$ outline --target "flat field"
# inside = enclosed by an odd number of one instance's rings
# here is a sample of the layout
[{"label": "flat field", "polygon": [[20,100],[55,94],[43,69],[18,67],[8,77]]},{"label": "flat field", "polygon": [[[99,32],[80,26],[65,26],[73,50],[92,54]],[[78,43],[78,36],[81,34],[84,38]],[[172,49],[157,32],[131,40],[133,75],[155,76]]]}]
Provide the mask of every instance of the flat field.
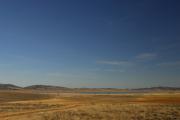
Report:
[{"label": "flat field", "polygon": [[68,93],[62,93],[58,92],[50,93],[45,94],[45,92],[41,93],[42,92],[28,91],[0,91],[0,120],[180,120],[180,92],[173,92],[169,93],[165,92],[153,93],[148,93],[126,94],[122,95],[118,94],[114,95],[97,95]]}]

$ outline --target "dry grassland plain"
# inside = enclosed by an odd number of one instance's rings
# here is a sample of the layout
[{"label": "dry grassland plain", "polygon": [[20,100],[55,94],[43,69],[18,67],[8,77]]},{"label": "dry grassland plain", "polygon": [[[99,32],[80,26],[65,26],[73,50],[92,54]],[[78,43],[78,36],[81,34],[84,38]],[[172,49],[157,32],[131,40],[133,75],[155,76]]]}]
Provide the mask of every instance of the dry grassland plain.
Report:
[{"label": "dry grassland plain", "polygon": [[164,93],[166,92],[158,93],[145,93],[147,94],[139,93],[135,94],[113,95],[92,95],[69,93],[59,93],[59,92],[44,94],[46,93],[27,91],[0,91],[0,120],[180,120],[180,92]]}]

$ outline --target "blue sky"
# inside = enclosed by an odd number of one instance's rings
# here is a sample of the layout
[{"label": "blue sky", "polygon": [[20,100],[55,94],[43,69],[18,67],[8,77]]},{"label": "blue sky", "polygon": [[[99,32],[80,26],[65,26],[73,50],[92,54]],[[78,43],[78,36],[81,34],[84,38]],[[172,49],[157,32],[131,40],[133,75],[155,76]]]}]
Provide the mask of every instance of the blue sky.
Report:
[{"label": "blue sky", "polygon": [[57,85],[69,87],[107,87],[130,88],[158,86],[170,86],[179,87],[180,83],[180,52],[180,2],[177,0],[85,0],[11,0],[0,0],[0,83],[10,83],[23,86],[35,84],[42,84]]}]

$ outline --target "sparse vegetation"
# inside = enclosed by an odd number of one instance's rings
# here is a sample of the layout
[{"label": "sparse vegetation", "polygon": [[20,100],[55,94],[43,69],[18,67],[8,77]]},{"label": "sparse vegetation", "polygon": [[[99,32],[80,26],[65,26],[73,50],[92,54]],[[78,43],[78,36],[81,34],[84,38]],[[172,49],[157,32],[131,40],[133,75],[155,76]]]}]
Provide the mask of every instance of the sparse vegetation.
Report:
[{"label": "sparse vegetation", "polygon": [[27,103],[23,104],[25,103],[9,103],[7,104],[1,104],[0,107],[0,113],[5,112],[11,112],[9,111],[14,112],[18,112],[30,110],[38,110],[43,109],[41,110],[46,109],[59,108],[63,106],[59,104],[49,104],[35,103],[37,104],[33,103],[35,104]]},{"label": "sparse vegetation", "polygon": [[47,99],[51,98],[51,96],[46,94],[42,94],[29,92],[21,91],[0,91],[0,103],[15,101],[31,100],[36,100]]},{"label": "sparse vegetation", "polygon": [[44,90],[42,95],[42,93],[35,93],[35,91],[19,91],[0,91],[0,120],[60,120],[178,120],[180,117],[180,95],[178,92],[174,93],[152,93],[144,94],[144,93],[121,95],[92,95],[68,93],[64,93],[59,94],[56,90],[54,93],[47,93],[46,95]]},{"label": "sparse vegetation", "polygon": [[176,120],[180,119],[180,105],[156,105],[133,104],[129,105],[116,105],[111,104],[107,105],[97,105],[84,107],[77,109],[68,111],[52,113],[50,114],[42,115],[42,120]]}]

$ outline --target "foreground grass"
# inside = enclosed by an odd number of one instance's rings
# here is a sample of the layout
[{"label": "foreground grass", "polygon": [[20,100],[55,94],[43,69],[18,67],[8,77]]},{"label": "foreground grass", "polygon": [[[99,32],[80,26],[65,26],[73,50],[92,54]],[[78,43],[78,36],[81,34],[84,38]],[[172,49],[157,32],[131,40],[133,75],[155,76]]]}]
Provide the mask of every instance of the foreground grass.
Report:
[{"label": "foreground grass", "polygon": [[145,104],[135,104],[127,105],[107,104],[104,104],[100,105],[94,105],[90,106],[82,107],[81,108],[67,111],[51,113],[52,114],[43,114],[41,118],[43,120],[179,120],[180,118],[180,105],[176,105],[170,104],[172,105],[162,104],[164,105],[156,104],[151,104],[153,105]]},{"label": "foreground grass", "polygon": [[29,92],[19,91],[1,91],[0,89],[0,105],[1,103],[10,102],[18,101],[33,100],[40,100],[47,99],[51,98],[51,96],[46,94],[42,94]]},{"label": "foreground grass", "polygon": [[180,120],[180,93],[153,93],[145,94],[141,93],[137,94],[117,95],[85,95],[68,93],[64,94],[54,93],[47,93],[47,94],[29,91],[0,91],[0,120]]}]

